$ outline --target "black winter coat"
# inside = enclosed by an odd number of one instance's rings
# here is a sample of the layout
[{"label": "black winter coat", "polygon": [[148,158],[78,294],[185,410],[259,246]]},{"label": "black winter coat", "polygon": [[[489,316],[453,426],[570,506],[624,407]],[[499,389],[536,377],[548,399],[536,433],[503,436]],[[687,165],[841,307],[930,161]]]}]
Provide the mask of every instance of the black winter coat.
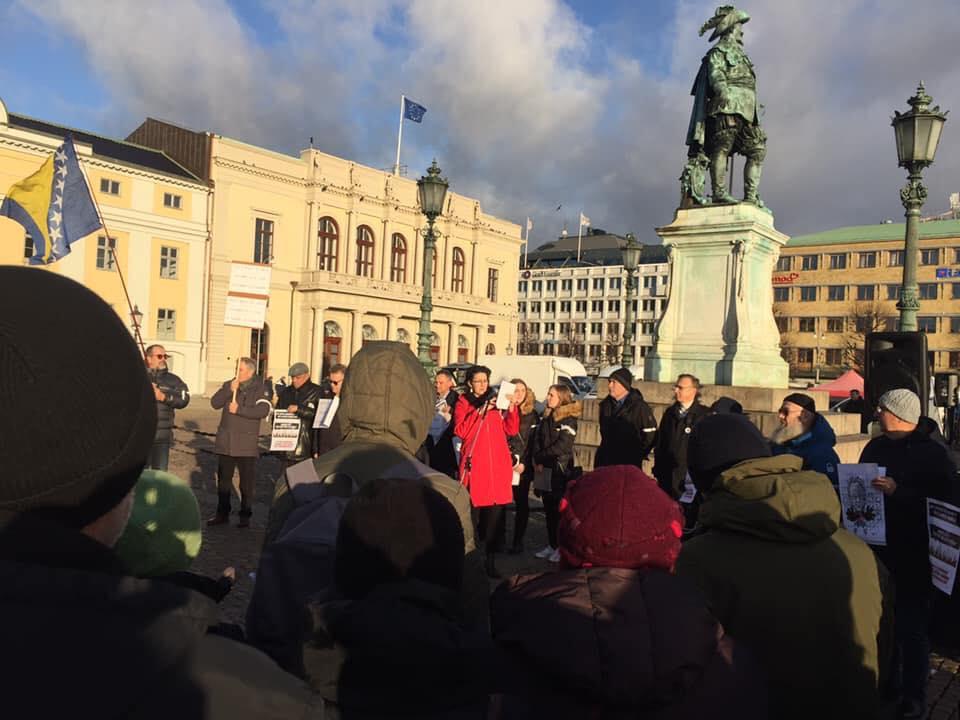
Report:
[{"label": "black winter coat", "polygon": [[522,462],[525,466],[524,475],[532,472],[532,464],[530,457],[532,432],[541,419],[534,409],[533,411],[520,415],[520,432],[515,435],[508,437],[508,443],[515,466],[518,462]]},{"label": "black winter coat", "polygon": [[172,432],[175,416],[175,410],[184,408],[188,405],[190,398],[188,387],[178,376],[165,369],[148,370],[148,375],[151,382],[157,385],[158,389],[166,395],[165,401],[157,401],[157,427],[155,442],[170,442],[172,438]]},{"label": "black winter coat", "polygon": [[314,703],[307,686],[255,649],[205,632],[217,622],[217,607],[211,599],[163,580],[146,580],[126,576],[115,553],[82,533],[21,515],[0,530],[0,648],[4,677],[3,717],[12,718],[180,719],[184,720],[297,717],[323,717],[309,712]]},{"label": "black winter coat", "polygon": [[298,410],[294,413],[300,418],[300,428],[297,446],[294,451],[285,453],[286,458],[291,461],[299,461],[313,457],[313,440],[314,433],[313,426],[321,393],[321,387],[309,380],[298,389],[291,385],[283,387],[278,393],[277,409],[285,411],[288,407],[296,405]]},{"label": "black winter coat", "polygon": [[710,409],[696,400],[682,417],[679,412],[682,406],[676,402],[665,410],[661,419],[657,436],[653,473],[660,487],[675,499],[682,495],[687,467],[687,448],[690,434],[694,425],[701,419],[711,413]]},{"label": "black winter coat", "polygon": [[708,609],[705,601],[692,582],[660,570],[636,570],[597,567],[515,577],[498,586],[491,598],[491,617],[494,640],[505,654],[511,679],[505,688],[498,720],[581,720],[585,718],[669,720],[761,720],[767,717],[766,691],[755,662],[731,642]]},{"label": "black winter coat", "polygon": [[211,398],[211,406],[215,409],[223,409],[215,441],[214,453],[235,457],[259,457],[259,433],[262,421],[272,409],[270,388],[262,381],[255,376],[241,384],[237,391],[238,410],[236,414],[230,413],[229,408],[233,394],[230,387],[232,381],[226,381],[222,386]]},{"label": "black winter coat", "polygon": [[956,466],[944,444],[937,439],[939,432],[932,420],[923,417],[914,433],[900,439],[892,439],[882,435],[871,440],[861,452],[860,463],[875,463],[886,468],[886,474],[898,484],[893,494],[884,498],[887,546],[873,548],[896,581],[898,595],[929,592],[931,585],[926,505],[926,497],[956,502]]},{"label": "black winter coat", "polygon": [[633,388],[619,405],[611,395],[600,402],[599,419],[601,442],[594,461],[594,467],[627,464],[642,467],[642,463],[656,443],[657,427],[653,413],[640,392]]},{"label": "black winter coat", "polygon": [[578,425],[578,418],[581,412],[581,403],[577,401],[558,407],[552,411],[546,409],[537,424],[532,428],[529,455],[531,462],[552,470],[552,492],[562,495],[574,464],[574,448]]}]

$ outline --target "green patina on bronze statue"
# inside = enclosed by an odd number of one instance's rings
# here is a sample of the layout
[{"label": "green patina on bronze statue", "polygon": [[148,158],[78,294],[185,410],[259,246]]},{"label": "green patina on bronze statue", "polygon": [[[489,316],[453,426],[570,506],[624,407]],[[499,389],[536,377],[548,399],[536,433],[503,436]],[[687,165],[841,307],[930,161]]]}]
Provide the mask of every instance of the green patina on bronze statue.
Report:
[{"label": "green patina on bronze statue", "polygon": [[[718,8],[713,17],[701,27],[700,36],[713,29],[709,41],[718,40],[704,57],[692,90],[694,101],[686,142],[688,146],[688,161],[680,178],[682,191],[681,207],[738,202],[730,193],[726,186],[728,159],[732,152],[746,157],[744,172],[744,201],[762,207],[759,190],[762,163],[766,152],[766,135],[760,126],[755,74],[752,63],[743,48],[743,24],[749,21],[750,15],[727,4]],[[707,168],[710,174],[712,198],[708,198],[705,191]]]}]

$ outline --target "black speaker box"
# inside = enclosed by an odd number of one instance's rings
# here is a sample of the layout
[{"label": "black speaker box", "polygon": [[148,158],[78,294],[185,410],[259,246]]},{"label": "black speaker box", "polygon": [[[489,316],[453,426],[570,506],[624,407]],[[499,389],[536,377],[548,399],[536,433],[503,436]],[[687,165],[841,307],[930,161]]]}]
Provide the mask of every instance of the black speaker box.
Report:
[{"label": "black speaker box", "polygon": [[927,354],[927,338],[924,332],[875,332],[867,335],[865,342],[865,400],[871,414],[876,408],[879,398],[890,389],[907,388],[916,393],[920,399],[922,409],[927,407],[929,392],[929,372]]}]

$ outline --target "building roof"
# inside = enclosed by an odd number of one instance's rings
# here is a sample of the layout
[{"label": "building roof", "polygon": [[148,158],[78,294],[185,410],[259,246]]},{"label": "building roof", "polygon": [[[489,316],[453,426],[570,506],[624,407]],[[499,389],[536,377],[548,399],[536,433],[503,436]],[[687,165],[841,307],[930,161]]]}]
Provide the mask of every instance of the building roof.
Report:
[{"label": "building roof", "polygon": [[111,139],[57,124],[50,123],[10,112],[8,118],[10,126],[42,133],[61,138],[70,133],[76,141],[91,145],[94,155],[115,160],[124,164],[133,165],[184,179],[193,182],[199,182],[199,178],[169,157],[163,152],[124,141]]},{"label": "building roof", "polygon": [[[807,235],[792,237],[787,244],[787,249],[798,247],[811,247],[898,240],[903,240],[905,235],[905,223],[886,223],[882,224],[844,227]],[[960,220],[936,220],[919,223],[919,238],[960,237]]]},{"label": "building roof", "polygon": [[[626,243],[625,237],[595,229],[591,234],[583,236],[580,241],[580,262],[577,261],[578,236],[562,236],[555,241],[549,241],[528,253],[526,268],[610,266],[623,264],[622,248]],[[661,245],[641,244],[641,264],[663,263],[667,261],[666,249]]]}]

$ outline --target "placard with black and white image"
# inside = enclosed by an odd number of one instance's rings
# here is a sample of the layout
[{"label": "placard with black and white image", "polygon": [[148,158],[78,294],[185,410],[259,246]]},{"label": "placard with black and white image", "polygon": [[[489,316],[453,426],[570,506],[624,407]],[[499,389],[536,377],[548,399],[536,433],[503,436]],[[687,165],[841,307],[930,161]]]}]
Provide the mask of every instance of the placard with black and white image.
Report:
[{"label": "placard with black and white image", "polygon": [[838,467],[838,477],[842,511],[843,526],[870,545],[886,546],[886,532],[883,493],[872,485],[873,480],[881,476],[880,467],[874,463],[846,464],[840,463]]}]

